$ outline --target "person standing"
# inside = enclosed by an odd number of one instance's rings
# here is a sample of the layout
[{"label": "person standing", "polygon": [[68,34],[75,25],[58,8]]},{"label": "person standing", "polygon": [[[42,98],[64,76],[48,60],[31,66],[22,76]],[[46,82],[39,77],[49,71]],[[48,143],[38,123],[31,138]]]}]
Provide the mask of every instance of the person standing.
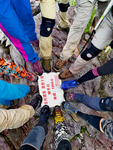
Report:
[{"label": "person standing", "polygon": [[[40,28],[40,38],[39,43],[40,51],[42,59],[42,66],[45,72],[49,73],[51,70],[50,60],[52,49],[52,41],[51,34],[55,24],[56,10],[56,1],[54,0],[42,0],[40,1],[40,5],[42,16],[42,22]],[[61,0],[59,3],[59,16],[60,18],[59,25],[58,25],[61,30],[62,28],[65,32],[69,32],[69,22],[67,17],[67,13],[69,5],[69,0]]]}]

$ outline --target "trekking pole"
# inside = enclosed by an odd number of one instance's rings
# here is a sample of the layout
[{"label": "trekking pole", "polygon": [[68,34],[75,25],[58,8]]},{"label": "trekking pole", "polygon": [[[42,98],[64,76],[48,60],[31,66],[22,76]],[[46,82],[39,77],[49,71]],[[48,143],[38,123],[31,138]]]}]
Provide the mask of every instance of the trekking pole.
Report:
[{"label": "trekking pole", "polygon": [[97,25],[95,27],[92,32],[90,36],[83,47],[82,50],[81,49],[79,56],[85,48],[87,44],[90,40],[91,38],[91,41],[93,37],[96,32],[97,29],[106,15],[113,5],[113,0],[111,0],[104,12],[101,17],[98,21]]}]

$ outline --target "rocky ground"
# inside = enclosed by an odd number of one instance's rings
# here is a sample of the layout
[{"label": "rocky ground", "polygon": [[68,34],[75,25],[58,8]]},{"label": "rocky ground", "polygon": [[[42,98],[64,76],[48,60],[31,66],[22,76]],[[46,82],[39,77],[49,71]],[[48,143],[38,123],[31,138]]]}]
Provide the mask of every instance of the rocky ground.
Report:
[{"label": "rocky ground", "polygon": [[[69,132],[69,138],[71,142],[72,148],[74,150],[112,150],[113,148],[113,142],[108,139],[105,135],[105,134],[99,132],[91,126],[86,122],[82,120],[78,122],[74,122],[70,116],[64,112],[63,112],[65,119],[66,117],[65,122],[68,128]],[[39,113],[40,109],[38,109],[35,114],[33,118],[32,118],[23,126],[17,129],[10,130],[6,130],[1,133],[0,134],[0,150],[18,150],[22,142],[37,122],[39,117]],[[99,77],[93,80],[86,82],[78,87],[70,89],[67,91],[74,92],[72,91],[79,93],[86,94],[90,96],[100,97],[101,96],[105,97],[106,95],[112,96],[113,87],[112,76],[107,76],[105,77]],[[56,27],[58,23],[58,13],[56,16],[56,24],[54,29],[52,33],[53,45],[53,50],[51,60],[51,65],[52,67],[59,57],[61,51],[66,42],[67,38],[67,36],[56,28]],[[13,46],[9,46],[10,52],[11,53],[7,55],[4,51],[6,50],[8,52],[7,48],[6,48],[3,43],[0,49],[0,55],[6,58],[10,57],[14,60],[16,64],[21,65],[25,67],[30,71],[32,71],[29,63],[25,63],[23,59],[18,52]],[[111,55],[107,57],[104,54],[99,56],[99,59],[96,58],[92,61],[87,64],[80,72],[72,77],[69,78],[69,80],[80,77],[81,76],[91,69],[95,67],[100,65],[100,63],[104,62],[109,58],[110,60]],[[48,130],[48,134],[45,141],[44,146],[44,150],[55,150],[54,139],[54,135],[53,131],[54,125],[53,116],[51,115],[49,119]],[[104,117],[107,119],[112,119],[113,115],[112,112],[100,112],[92,110],[82,104],[74,103],[73,101],[73,106],[85,113]],[[10,77],[4,76],[4,77],[0,79],[13,83],[18,83],[22,84],[23,83],[29,85],[34,84],[38,84],[36,83],[29,82],[24,79],[18,80],[12,77]],[[39,37],[41,18],[41,14],[38,15],[34,17],[36,24],[36,28],[37,36]],[[32,97],[30,96],[25,96],[25,98],[20,99],[19,102],[18,106],[17,106],[13,108],[17,108],[22,105],[26,103],[26,104],[30,101]],[[69,67],[71,63],[73,63],[76,58],[76,52],[69,60],[63,68],[62,70],[64,70]],[[73,15],[74,17],[73,7],[70,7],[68,17],[71,23],[73,22]],[[81,49],[85,41],[83,38],[80,42],[79,47]],[[40,53],[39,48],[34,47],[35,50],[39,55],[40,58]],[[54,71],[53,68],[52,71]],[[40,60],[41,62],[41,57]]]}]

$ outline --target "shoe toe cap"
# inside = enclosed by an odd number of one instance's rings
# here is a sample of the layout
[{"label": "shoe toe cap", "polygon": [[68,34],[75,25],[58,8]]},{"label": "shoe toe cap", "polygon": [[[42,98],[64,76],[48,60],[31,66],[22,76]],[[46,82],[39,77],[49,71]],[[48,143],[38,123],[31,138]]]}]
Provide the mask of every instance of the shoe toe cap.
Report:
[{"label": "shoe toe cap", "polygon": [[65,81],[61,84],[62,89],[67,90],[68,88],[68,83],[69,82]]}]

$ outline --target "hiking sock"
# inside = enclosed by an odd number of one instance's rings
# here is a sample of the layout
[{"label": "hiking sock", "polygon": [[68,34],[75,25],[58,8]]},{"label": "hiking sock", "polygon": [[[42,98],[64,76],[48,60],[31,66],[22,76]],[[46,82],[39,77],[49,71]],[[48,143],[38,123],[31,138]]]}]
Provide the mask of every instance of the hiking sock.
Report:
[{"label": "hiking sock", "polygon": [[96,72],[97,68],[98,67],[94,68],[95,69],[91,70],[84,75],[80,78],[77,80],[77,85],[78,85],[86,81],[91,80],[99,76],[100,75]]}]

